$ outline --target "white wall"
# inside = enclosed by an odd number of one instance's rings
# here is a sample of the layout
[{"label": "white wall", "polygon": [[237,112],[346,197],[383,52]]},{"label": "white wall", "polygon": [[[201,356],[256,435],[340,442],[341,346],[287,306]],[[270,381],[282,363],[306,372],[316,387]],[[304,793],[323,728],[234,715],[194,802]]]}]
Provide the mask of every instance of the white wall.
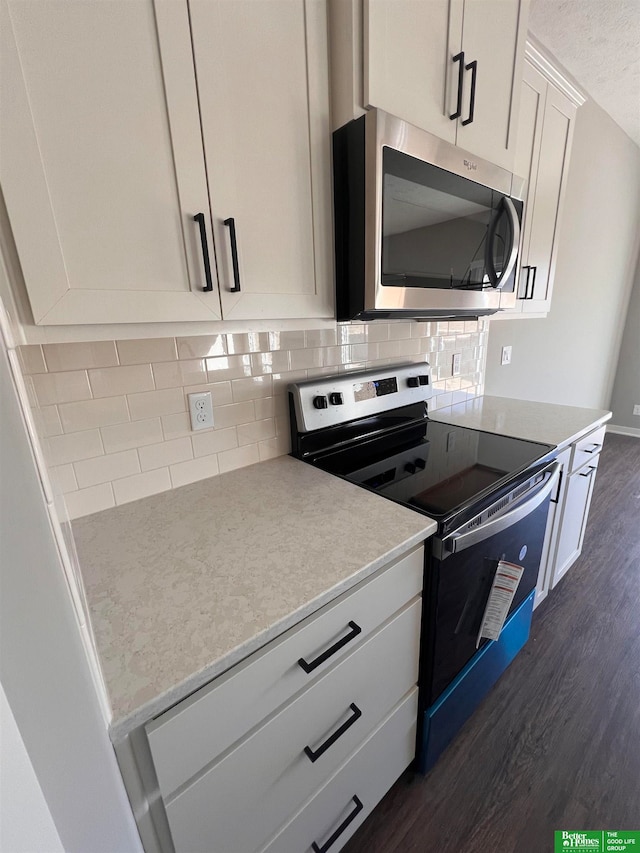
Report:
[{"label": "white wall", "polygon": [[65,853],[35,773],[4,692],[0,684],[0,730],[2,734],[0,741],[0,849],[12,853],[33,853],[40,850],[49,853]]},{"label": "white wall", "polygon": [[[599,106],[589,100],[578,110],[561,231],[552,310],[546,319],[516,320],[492,320],[490,326],[485,394],[595,408],[608,408],[637,257],[640,235],[640,150]],[[502,345],[513,345],[512,365],[500,367]]]},{"label": "white wall", "polygon": [[[139,853],[140,843],[98,701],[46,509],[41,486],[20,412],[6,352],[0,340],[0,589],[0,681],[57,832],[66,853]],[[23,844],[27,845],[34,815],[32,804],[28,799],[22,802]],[[31,847],[30,853],[50,853],[55,847]],[[16,847],[8,845],[6,853],[15,853]],[[12,784],[5,776],[2,787]],[[14,811],[12,822],[20,819]]]},{"label": "white wall", "polygon": [[640,415],[633,415],[633,404],[640,404],[640,259],[639,259],[623,337],[611,401],[611,408],[613,412],[612,424],[634,431],[640,436]]}]

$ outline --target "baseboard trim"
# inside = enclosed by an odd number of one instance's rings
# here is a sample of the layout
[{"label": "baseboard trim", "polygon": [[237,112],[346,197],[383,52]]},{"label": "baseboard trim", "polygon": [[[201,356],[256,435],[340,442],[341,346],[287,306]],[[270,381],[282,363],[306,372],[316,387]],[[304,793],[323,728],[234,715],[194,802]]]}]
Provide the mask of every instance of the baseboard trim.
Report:
[{"label": "baseboard trim", "polygon": [[607,424],[606,431],[611,433],[625,435],[640,438],[640,428],[628,427],[624,426],[620,426],[613,424]]}]

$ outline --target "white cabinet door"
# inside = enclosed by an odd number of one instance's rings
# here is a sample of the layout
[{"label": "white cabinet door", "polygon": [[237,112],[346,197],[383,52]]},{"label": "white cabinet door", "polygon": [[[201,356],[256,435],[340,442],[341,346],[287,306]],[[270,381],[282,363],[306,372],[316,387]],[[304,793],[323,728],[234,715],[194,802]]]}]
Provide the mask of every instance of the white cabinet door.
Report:
[{"label": "white cabinet door", "polygon": [[526,262],[530,269],[529,298],[522,301],[522,313],[533,313],[548,312],[550,308],[563,199],[567,180],[568,166],[576,108],[569,99],[554,87],[549,84],[545,104],[543,125],[535,187],[530,193],[528,214],[529,220],[529,242]]},{"label": "white cabinet door", "polygon": [[560,471],[558,485],[550,504],[547,528],[542,553],[534,603],[534,610],[547,596],[550,588],[554,566],[554,557],[560,532],[562,507],[565,497],[570,469],[570,463],[572,451],[572,447],[567,447],[555,458],[560,467]]},{"label": "white cabinet door", "polygon": [[379,108],[454,143],[456,132],[456,122],[451,120],[448,93],[457,86],[457,75],[453,81],[447,77],[457,73],[450,58],[458,54],[461,48],[463,0],[365,0],[363,12],[364,46],[364,106]]},{"label": "white cabinet door", "polygon": [[0,178],[36,324],[84,324],[218,319],[221,314],[216,284],[211,293],[202,293],[204,273],[195,213],[209,211],[202,151],[186,4],[158,0],[158,12],[169,20],[170,42],[165,45],[172,62],[182,68],[179,126],[169,126],[153,0],[70,3],[59,0],[2,0],[2,85]]},{"label": "white cabinet door", "polygon": [[[191,0],[190,9],[194,55],[224,319],[307,317],[332,316],[330,249],[330,191],[327,28],[325,0]],[[237,263],[234,271],[233,231],[236,239]]]},{"label": "white cabinet door", "polygon": [[593,460],[571,474],[568,480],[561,517],[557,549],[555,555],[553,575],[551,582],[552,589],[565,574],[581,553],[588,515],[595,479],[599,457],[595,456]]},{"label": "white cabinet door", "polygon": [[[475,99],[471,98],[472,69],[465,71],[462,115],[457,122],[456,145],[509,170],[513,167],[518,110],[528,14],[528,0],[465,0],[462,46],[466,65],[476,62],[476,78]],[[473,122],[464,124],[469,117],[468,108],[474,100]]]}]

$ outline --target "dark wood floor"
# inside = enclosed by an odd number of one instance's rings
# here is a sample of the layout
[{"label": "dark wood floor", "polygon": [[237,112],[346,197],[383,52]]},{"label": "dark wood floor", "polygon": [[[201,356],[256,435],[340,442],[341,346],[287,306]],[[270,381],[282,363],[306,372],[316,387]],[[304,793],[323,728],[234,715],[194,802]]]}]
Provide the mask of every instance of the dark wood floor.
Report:
[{"label": "dark wood floor", "polygon": [[426,779],[407,773],[397,783],[347,845],[344,853],[540,853],[553,850],[553,830],[640,829],[640,439],[608,434],[602,454],[582,556],[534,614],[531,639]]}]

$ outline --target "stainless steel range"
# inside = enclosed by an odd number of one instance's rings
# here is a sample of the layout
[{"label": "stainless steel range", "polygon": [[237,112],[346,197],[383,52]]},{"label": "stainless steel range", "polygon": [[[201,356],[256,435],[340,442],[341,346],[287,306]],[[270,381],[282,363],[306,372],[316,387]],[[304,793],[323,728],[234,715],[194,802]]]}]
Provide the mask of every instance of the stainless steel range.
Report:
[{"label": "stainless steel range", "polygon": [[[550,501],[557,490],[558,467],[551,446],[449,425],[428,417],[428,402],[431,397],[431,370],[428,363],[414,363],[324,377],[289,386],[293,456],[433,518],[438,524],[437,533],[426,543],[420,686],[420,719],[417,757],[419,770],[427,771],[528,639],[536,583],[544,542]],[[506,562],[518,567],[519,582],[494,640],[482,635],[482,630],[499,571]]]}]

